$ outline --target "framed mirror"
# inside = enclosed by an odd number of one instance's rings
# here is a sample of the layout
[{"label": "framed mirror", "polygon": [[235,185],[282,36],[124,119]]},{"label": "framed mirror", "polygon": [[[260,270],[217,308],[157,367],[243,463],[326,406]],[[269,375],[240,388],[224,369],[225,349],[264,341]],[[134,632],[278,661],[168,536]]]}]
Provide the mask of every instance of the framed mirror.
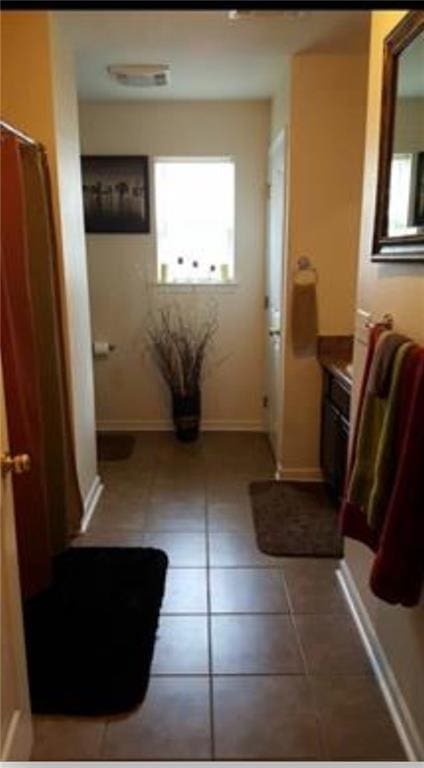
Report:
[{"label": "framed mirror", "polygon": [[383,82],[379,163],[376,208],[372,261],[424,261],[424,11],[410,11],[384,40]]}]

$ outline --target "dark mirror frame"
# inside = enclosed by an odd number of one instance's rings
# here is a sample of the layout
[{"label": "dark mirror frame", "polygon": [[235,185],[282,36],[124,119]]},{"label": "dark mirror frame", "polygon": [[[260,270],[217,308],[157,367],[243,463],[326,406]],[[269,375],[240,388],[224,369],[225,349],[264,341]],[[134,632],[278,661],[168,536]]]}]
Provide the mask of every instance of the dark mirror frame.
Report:
[{"label": "dark mirror frame", "polygon": [[420,33],[424,31],[424,11],[410,11],[384,40],[383,77],[381,118],[380,125],[380,140],[378,174],[375,221],[374,232],[372,261],[395,261],[399,262],[412,261],[424,261],[424,234],[398,236],[388,236],[388,211],[390,176],[397,90],[398,68],[398,57]]}]

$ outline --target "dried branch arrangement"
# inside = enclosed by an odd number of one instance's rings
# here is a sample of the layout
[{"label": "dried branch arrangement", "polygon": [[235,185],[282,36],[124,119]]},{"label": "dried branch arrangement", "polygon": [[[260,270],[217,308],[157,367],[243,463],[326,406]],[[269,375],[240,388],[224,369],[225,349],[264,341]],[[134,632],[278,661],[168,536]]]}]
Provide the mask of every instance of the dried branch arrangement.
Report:
[{"label": "dried branch arrangement", "polygon": [[210,305],[200,314],[196,317],[191,316],[176,303],[171,306],[161,307],[150,313],[147,324],[147,336],[149,349],[164,379],[173,395],[183,397],[191,396],[199,392],[204,371],[205,357],[218,328],[217,311],[215,305]]}]

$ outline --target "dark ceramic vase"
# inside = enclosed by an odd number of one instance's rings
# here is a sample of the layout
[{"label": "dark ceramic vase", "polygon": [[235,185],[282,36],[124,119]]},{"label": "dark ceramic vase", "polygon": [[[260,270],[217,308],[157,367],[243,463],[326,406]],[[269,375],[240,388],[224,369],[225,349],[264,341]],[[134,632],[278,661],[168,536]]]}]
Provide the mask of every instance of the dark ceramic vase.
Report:
[{"label": "dark ceramic vase", "polygon": [[174,392],[172,396],[173,418],[177,438],[184,442],[190,442],[196,440],[199,434],[201,403],[201,398],[200,391],[188,395],[181,395]]}]

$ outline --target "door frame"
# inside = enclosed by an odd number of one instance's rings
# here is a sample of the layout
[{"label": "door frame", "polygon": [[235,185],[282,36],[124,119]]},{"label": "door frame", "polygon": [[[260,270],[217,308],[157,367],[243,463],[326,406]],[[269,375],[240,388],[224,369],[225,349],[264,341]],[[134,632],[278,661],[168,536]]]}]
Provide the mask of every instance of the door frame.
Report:
[{"label": "door frame", "polygon": [[[282,465],[283,429],[284,405],[284,373],[285,363],[287,307],[286,303],[287,289],[288,243],[288,213],[289,167],[288,163],[289,155],[288,148],[289,134],[288,125],[284,124],[280,131],[269,145],[267,154],[268,162],[267,179],[271,158],[279,146],[283,143],[283,165],[284,169],[282,194],[283,198],[283,205],[281,213],[283,220],[281,236],[281,274],[280,297],[280,344],[279,399],[276,410],[277,416],[276,432],[277,438],[277,446],[274,458],[276,466],[275,479],[281,479]],[[266,335],[265,342],[267,348],[268,342],[268,308],[265,312],[265,331]],[[268,193],[267,204],[267,237],[269,237],[269,205],[270,197]],[[268,360],[266,366],[266,377],[268,370]],[[266,391],[268,388],[268,382],[266,378]],[[268,257],[268,252],[266,252],[266,260]],[[266,281],[266,292],[268,286]],[[268,349],[266,353],[268,359]]]}]

